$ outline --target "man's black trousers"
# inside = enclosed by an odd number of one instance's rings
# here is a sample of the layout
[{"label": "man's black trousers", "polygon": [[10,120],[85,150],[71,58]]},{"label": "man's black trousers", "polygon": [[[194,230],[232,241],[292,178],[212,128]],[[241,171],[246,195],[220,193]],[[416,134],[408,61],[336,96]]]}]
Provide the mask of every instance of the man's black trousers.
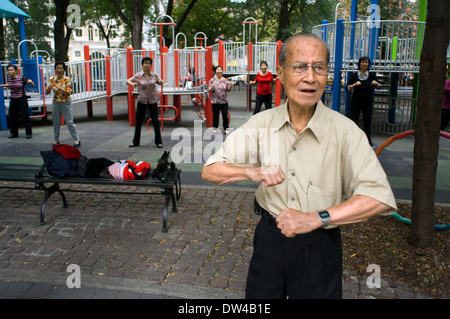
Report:
[{"label": "man's black trousers", "polygon": [[310,233],[289,238],[283,235],[276,225],[275,219],[265,210],[261,219],[256,228],[254,238],[254,250],[249,269],[246,291],[246,299],[276,299],[280,298],[301,299],[313,298],[318,299],[330,298],[337,299],[342,298],[342,251],[341,236],[339,228],[327,230],[319,229]]}]

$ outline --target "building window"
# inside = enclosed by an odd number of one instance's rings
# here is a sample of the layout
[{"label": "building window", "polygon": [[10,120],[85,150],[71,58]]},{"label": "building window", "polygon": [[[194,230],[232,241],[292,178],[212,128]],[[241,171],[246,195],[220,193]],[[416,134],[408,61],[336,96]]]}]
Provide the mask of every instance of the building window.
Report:
[{"label": "building window", "polygon": [[94,37],[94,31],[92,26],[89,26],[88,31],[89,41],[93,41]]},{"label": "building window", "polygon": [[76,29],[75,31],[75,35],[78,37],[82,37],[83,33],[83,30],[81,29]]}]

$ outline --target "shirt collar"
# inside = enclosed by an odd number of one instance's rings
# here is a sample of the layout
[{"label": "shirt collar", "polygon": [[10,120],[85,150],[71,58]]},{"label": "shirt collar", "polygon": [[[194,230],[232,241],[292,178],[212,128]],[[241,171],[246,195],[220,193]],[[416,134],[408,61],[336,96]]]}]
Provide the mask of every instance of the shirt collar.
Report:
[{"label": "shirt collar", "polygon": [[[326,107],[320,99],[316,104],[316,108],[313,115],[305,129],[305,130],[309,129],[314,135],[317,139],[320,144],[323,140],[324,132],[324,119]],[[278,107],[279,111],[275,119],[274,124],[274,128],[281,129],[285,124],[290,124],[290,121],[287,104],[288,106],[288,102],[287,102]]]},{"label": "shirt collar", "polygon": [[[144,71],[140,71],[136,74],[140,77],[144,77],[145,76]],[[153,73],[151,70],[149,75],[152,76],[153,74]]]}]

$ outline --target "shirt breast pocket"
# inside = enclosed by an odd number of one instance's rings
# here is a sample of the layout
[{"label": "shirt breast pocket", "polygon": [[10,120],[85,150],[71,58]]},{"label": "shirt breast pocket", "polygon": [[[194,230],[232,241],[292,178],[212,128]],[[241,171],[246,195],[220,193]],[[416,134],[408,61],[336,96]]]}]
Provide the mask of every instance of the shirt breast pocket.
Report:
[{"label": "shirt breast pocket", "polygon": [[322,210],[337,204],[338,197],[336,191],[330,191],[317,186],[309,185],[306,192],[307,206],[306,211],[311,211]]}]

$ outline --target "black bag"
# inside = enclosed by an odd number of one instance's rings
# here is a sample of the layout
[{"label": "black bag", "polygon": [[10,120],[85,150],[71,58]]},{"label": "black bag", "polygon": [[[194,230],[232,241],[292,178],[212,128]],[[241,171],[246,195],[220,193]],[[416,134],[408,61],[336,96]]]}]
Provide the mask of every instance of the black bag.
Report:
[{"label": "black bag", "polygon": [[152,178],[154,179],[156,178],[164,182],[166,181],[168,176],[169,170],[169,156],[170,152],[164,151],[164,152],[160,159],[159,159],[156,167],[152,174]]}]

